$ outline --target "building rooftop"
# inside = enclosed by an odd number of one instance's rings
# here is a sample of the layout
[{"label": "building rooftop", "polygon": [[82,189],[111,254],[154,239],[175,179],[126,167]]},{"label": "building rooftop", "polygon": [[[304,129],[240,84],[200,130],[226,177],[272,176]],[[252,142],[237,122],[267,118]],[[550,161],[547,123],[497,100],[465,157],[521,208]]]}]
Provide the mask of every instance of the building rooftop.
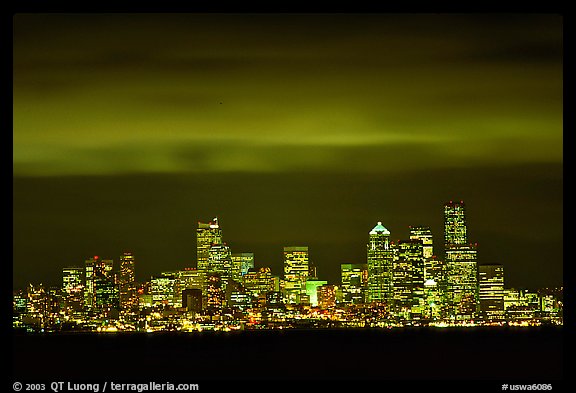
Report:
[{"label": "building rooftop", "polygon": [[378,223],[370,232],[371,236],[373,234],[381,234],[390,235],[390,233],[382,224],[382,222],[378,222]]}]

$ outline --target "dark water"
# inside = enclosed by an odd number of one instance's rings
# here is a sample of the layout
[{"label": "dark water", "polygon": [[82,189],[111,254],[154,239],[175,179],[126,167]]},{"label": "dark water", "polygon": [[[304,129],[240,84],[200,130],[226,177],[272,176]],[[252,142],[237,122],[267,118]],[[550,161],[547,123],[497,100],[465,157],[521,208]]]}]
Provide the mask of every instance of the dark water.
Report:
[{"label": "dark water", "polygon": [[526,380],[539,382],[563,379],[563,328],[545,328],[497,328],[386,330],[304,330],[180,333],[17,335],[13,337],[13,378],[103,378],[132,379],[168,378],[194,380],[330,379],[345,380],[375,379],[386,380]]}]

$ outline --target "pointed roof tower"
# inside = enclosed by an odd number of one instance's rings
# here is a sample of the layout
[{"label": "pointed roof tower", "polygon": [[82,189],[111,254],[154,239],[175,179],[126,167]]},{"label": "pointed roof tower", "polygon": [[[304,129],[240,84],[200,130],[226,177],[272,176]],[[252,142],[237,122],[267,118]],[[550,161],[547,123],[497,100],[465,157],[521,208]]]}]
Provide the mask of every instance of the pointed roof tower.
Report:
[{"label": "pointed roof tower", "polygon": [[390,233],[387,228],[385,228],[382,224],[382,222],[378,222],[378,224],[370,231],[370,235],[380,234],[389,235],[390,235]]}]

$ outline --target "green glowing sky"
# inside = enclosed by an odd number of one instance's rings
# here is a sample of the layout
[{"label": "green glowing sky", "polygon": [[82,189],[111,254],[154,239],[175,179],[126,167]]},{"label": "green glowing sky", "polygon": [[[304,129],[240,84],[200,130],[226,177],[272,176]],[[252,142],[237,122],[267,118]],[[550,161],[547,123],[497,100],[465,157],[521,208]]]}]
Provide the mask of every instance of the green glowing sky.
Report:
[{"label": "green glowing sky", "polygon": [[[367,234],[378,220],[401,239],[408,224],[439,223],[442,203],[451,198],[464,199],[477,213],[477,237],[483,238],[492,261],[509,264],[516,277],[535,285],[543,260],[518,249],[529,221],[551,226],[539,241],[549,245],[550,271],[545,284],[558,283],[562,276],[562,159],[562,17],[558,15],[312,14],[119,14],[99,15],[17,14],[14,19],[13,74],[14,283],[23,283],[27,273],[34,282],[65,265],[81,263],[88,256],[108,249],[114,259],[124,246],[135,249],[145,275],[192,260],[195,222],[219,215],[230,231],[236,230],[237,251],[261,251],[263,265],[271,265],[279,275],[281,248],[288,241],[317,243],[317,263],[334,282],[339,263],[361,263]],[[273,219],[276,230],[257,235],[246,232]],[[491,215],[506,214],[515,224],[487,222]],[[32,278],[38,258],[49,258],[40,274]],[[175,214],[158,214],[159,207],[169,205]],[[322,232],[327,220],[332,226],[332,238]],[[442,240],[442,227],[433,228],[438,243]],[[421,205],[416,216],[414,202]],[[155,242],[156,251],[146,249]],[[309,234],[309,240],[295,234]]]}]

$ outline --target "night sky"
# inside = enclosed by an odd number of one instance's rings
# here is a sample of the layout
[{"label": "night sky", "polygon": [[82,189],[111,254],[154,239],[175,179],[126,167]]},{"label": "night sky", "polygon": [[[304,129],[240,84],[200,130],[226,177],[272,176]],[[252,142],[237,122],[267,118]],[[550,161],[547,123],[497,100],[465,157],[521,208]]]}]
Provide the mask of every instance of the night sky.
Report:
[{"label": "night sky", "polygon": [[562,16],[549,14],[212,14],[17,14],[14,19],[13,64],[13,282],[16,289],[30,282],[60,285],[63,266],[80,265],[94,254],[117,261],[124,249],[135,253],[139,282],[156,273],[195,266],[197,222],[219,217],[224,239],[234,252],[254,252],[256,266],[270,266],[274,274],[281,275],[283,246],[309,245],[311,262],[318,266],[319,278],[338,283],[340,263],[365,263],[368,233],[380,220],[390,231],[392,240],[407,239],[409,225],[429,225],[433,231],[436,255],[442,256],[444,202],[461,199],[467,204],[469,240],[479,244],[479,263],[504,263],[506,287],[561,286],[563,274],[563,81]]}]

